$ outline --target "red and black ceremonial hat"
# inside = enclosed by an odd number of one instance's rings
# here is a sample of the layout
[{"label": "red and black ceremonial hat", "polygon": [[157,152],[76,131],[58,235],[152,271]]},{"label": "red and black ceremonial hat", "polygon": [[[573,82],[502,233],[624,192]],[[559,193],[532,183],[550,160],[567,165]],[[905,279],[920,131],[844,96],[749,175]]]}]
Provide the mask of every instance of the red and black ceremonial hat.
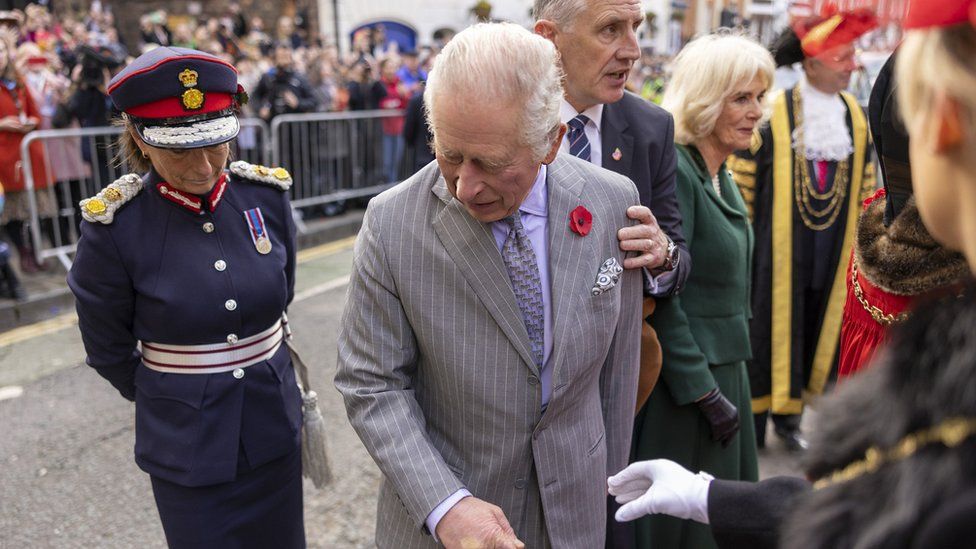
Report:
[{"label": "red and black ceremonial hat", "polygon": [[114,104],[133,125],[140,136],[148,144],[155,147],[177,149],[199,148],[224,143],[236,137],[240,128],[236,113],[247,97],[238,83],[237,70],[229,63],[208,53],[180,47],[158,47],[138,57],[111,80],[108,92]]},{"label": "red and black ceremonial hat", "polygon": [[878,26],[877,15],[870,9],[839,10],[834,2],[828,2],[824,6],[820,14],[803,18],[798,18],[793,21],[792,27],[799,39],[803,53],[807,57],[817,57],[826,52],[838,47],[850,44],[866,33],[872,30]]}]

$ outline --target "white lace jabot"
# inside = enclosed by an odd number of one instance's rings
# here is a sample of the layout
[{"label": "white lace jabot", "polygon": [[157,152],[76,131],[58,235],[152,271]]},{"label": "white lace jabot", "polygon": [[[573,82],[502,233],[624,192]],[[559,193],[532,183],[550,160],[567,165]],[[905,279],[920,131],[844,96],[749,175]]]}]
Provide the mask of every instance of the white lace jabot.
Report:
[{"label": "white lace jabot", "polygon": [[805,157],[809,160],[839,161],[847,158],[853,151],[852,139],[846,122],[847,112],[846,104],[839,94],[828,95],[815,88],[803,77],[797,87],[801,92],[803,125],[796,128],[793,133],[794,149],[798,143],[798,138],[802,138]]}]

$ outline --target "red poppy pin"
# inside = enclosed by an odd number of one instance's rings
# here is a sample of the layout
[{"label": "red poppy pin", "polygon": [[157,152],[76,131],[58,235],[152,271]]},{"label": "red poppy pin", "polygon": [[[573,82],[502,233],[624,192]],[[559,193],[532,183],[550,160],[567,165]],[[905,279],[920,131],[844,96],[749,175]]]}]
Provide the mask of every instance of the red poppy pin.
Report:
[{"label": "red poppy pin", "polygon": [[579,206],[570,212],[570,229],[581,236],[586,236],[590,231],[592,227],[592,214],[583,206]]}]

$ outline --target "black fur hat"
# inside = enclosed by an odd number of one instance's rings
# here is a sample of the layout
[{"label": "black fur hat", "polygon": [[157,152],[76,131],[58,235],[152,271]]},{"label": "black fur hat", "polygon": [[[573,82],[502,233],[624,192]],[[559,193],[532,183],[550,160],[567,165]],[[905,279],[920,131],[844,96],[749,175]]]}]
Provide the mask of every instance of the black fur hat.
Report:
[{"label": "black fur hat", "polygon": [[777,67],[789,66],[804,60],[805,56],[802,49],[800,39],[794,30],[789,25],[776,39],[770,48],[772,54]]}]

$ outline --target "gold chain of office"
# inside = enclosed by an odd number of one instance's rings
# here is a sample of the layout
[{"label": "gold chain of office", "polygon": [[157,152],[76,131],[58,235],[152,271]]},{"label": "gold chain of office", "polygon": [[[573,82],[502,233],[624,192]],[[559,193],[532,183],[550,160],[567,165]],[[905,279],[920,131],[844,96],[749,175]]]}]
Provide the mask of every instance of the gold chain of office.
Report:
[{"label": "gold chain of office", "polygon": [[940,444],[947,448],[954,448],[976,433],[976,418],[960,417],[951,417],[935,426],[908,434],[892,447],[885,450],[874,445],[866,451],[864,457],[814,482],[814,489],[822,489],[837,484],[849,481],[878,470],[885,464],[898,462],[913,456],[919,449],[936,444]]},{"label": "gold chain of office", "polygon": [[861,305],[879,325],[886,326],[905,321],[909,316],[908,312],[903,312],[895,314],[886,313],[878,307],[870,303],[866,298],[858,278],[857,260],[856,255],[851,258],[851,277],[853,294]]},{"label": "gold chain of office", "polygon": [[[849,185],[849,163],[847,158],[838,163],[833,182],[830,189],[823,193],[818,192],[811,179],[803,141],[803,114],[799,86],[793,90],[793,110],[796,127],[801,128],[796,134],[796,141],[794,149],[794,197],[801,219],[806,227],[815,231],[823,231],[833,226],[843,208]],[[823,209],[818,209],[811,204],[810,197],[817,200],[829,202]]]}]

